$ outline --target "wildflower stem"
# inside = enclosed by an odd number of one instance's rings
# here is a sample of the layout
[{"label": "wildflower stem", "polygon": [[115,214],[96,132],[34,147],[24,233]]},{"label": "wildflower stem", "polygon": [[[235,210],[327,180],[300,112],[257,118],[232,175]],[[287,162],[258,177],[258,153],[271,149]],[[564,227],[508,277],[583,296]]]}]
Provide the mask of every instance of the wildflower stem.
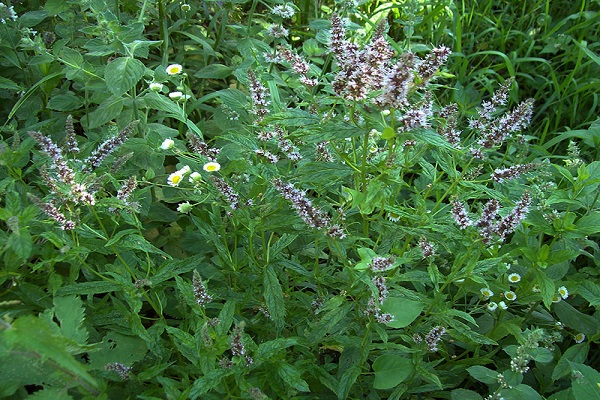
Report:
[{"label": "wildflower stem", "polygon": [[159,25],[159,29],[160,37],[162,41],[161,44],[162,62],[163,66],[167,66],[169,59],[169,51],[168,53],[169,45],[169,39],[168,30],[165,13],[164,0],[158,0]]}]

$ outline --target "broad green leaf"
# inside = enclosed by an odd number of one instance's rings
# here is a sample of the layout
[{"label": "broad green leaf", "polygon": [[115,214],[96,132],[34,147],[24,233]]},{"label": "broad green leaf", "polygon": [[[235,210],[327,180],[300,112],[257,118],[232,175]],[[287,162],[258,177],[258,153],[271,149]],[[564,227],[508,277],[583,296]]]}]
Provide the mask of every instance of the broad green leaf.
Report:
[{"label": "broad green leaf", "polygon": [[228,370],[219,368],[211,371],[203,376],[197,379],[193,384],[189,394],[189,398],[193,400],[198,398],[219,385],[223,377],[224,377],[232,373]]},{"label": "broad green leaf", "polygon": [[[306,336],[309,342],[314,343],[319,341],[328,334],[335,331],[334,330],[336,326],[350,311],[354,306],[350,303],[343,304],[343,302],[339,302],[339,306],[329,310],[325,313],[320,313],[321,318],[317,323],[313,325],[312,329],[308,329],[306,332]],[[340,295],[332,299],[341,299]],[[323,308],[324,308],[328,305],[327,302]]]},{"label": "broad green leaf", "polygon": [[264,270],[263,277],[263,282],[265,290],[264,295],[266,306],[270,314],[278,329],[282,329],[285,321],[285,306],[282,288],[277,276],[272,266],[268,265]]},{"label": "broad green leaf", "polygon": [[511,388],[502,390],[501,393],[502,398],[509,400],[542,400],[541,395],[531,387],[527,385],[523,384],[519,384],[519,385]]},{"label": "broad green leaf", "polygon": [[569,362],[580,363],[584,363],[587,357],[590,347],[588,343],[580,343],[572,346],[566,350],[558,361],[552,373],[552,379],[557,380],[569,374],[571,370],[571,365],[570,367]]},{"label": "broad green leaf", "polygon": [[82,300],[77,296],[71,295],[73,296],[58,296],[54,297],[55,310],[55,314],[60,323],[62,334],[66,337],[80,344],[86,344],[89,335],[87,330],[83,325],[85,318],[85,312]]},{"label": "broad green leaf", "polygon": [[47,320],[31,316],[25,316],[15,320],[9,329],[4,331],[4,337],[9,345],[15,346],[38,355],[42,358],[46,358],[52,360],[63,370],[81,379],[86,385],[97,389],[99,386],[96,380],[88,374],[86,365],[77,361],[69,351],[69,345],[65,338],[56,335],[54,329]]},{"label": "broad green leaf", "polygon": [[210,64],[193,75],[198,78],[217,79],[224,79],[231,75],[233,71],[233,68],[220,64]]},{"label": "broad green leaf", "polygon": [[498,383],[498,372],[497,372],[486,367],[477,365],[478,366],[472,366],[467,369],[468,373],[475,379],[482,383],[489,384]]},{"label": "broad green leaf", "polygon": [[35,392],[27,397],[27,400],[69,400],[74,398],[63,388],[45,388]]},{"label": "broad green leaf", "polygon": [[83,100],[77,96],[70,94],[60,94],[52,97],[48,103],[47,108],[58,111],[70,111],[79,109],[83,104]]},{"label": "broad green leaf", "polygon": [[388,140],[394,138],[396,134],[394,129],[388,126],[386,126],[382,132],[381,137],[383,139]]},{"label": "broad green leaf", "polygon": [[378,357],[373,364],[373,369],[375,373],[375,379],[373,387],[377,389],[390,389],[395,387],[409,377],[414,372],[414,366],[411,360],[395,354],[386,354]]},{"label": "broad green leaf", "polygon": [[280,351],[290,347],[298,344],[300,338],[290,337],[292,338],[279,338],[260,344],[253,356],[258,360],[262,360],[264,361],[268,360]]},{"label": "broad green leaf", "polygon": [[392,297],[388,297],[381,308],[383,312],[391,314],[393,318],[391,322],[387,326],[394,328],[403,328],[411,324],[421,313],[425,307],[423,303],[403,298]]},{"label": "broad green leaf", "polygon": [[361,364],[353,364],[345,370],[339,380],[338,395],[338,399],[342,400],[347,398],[354,384],[360,375],[362,371]]},{"label": "broad green leaf", "polygon": [[144,75],[145,67],[141,61],[131,57],[119,57],[108,64],[104,73],[104,77],[108,88],[114,96],[120,96],[135,86]]},{"label": "broad green leaf", "polygon": [[118,248],[123,248],[146,252],[159,254],[170,260],[171,256],[154,246],[142,236],[132,229],[124,230],[119,232],[105,244],[105,247],[115,246]]},{"label": "broad green leaf", "polygon": [[558,317],[559,321],[578,332],[581,332],[590,337],[596,334],[600,328],[598,320],[592,316],[581,312],[576,309],[567,302],[565,301],[561,301],[552,305],[552,308]]},{"label": "broad green leaf", "polygon": [[7,78],[3,77],[0,77],[0,89],[5,90],[9,90],[17,92],[23,89],[16,83]]},{"label": "broad green leaf", "polygon": [[578,289],[578,294],[582,296],[586,300],[591,304],[589,305],[596,307],[600,307],[600,285],[597,284],[589,280],[584,280],[580,285]]},{"label": "broad green leaf", "polygon": [[286,363],[279,364],[278,373],[279,375],[286,384],[301,392],[309,392],[310,390],[308,383],[302,379],[300,370],[294,366]]},{"label": "broad green leaf", "polygon": [[104,369],[107,364],[117,362],[127,366],[131,366],[145,357],[148,352],[148,347],[145,340],[137,336],[126,335],[115,332],[110,332],[103,337],[102,342],[94,351],[89,353],[89,364],[92,369]]},{"label": "broad green leaf", "polygon": [[[576,223],[576,232],[569,232],[569,237],[583,237],[592,235],[596,235],[600,233],[600,211],[594,211],[580,218]],[[576,234],[578,236],[572,236]]]},{"label": "broad green leaf", "polygon": [[583,400],[600,399],[600,373],[593,368],[584,364],[569,362],[572,369],[572,387],[575,400]]},{"label": "broad green leaf", "polygon": [[482,397],[478,393],[471,390],[463,389],[454,389],[451,393],[451,400],[482,400]]},{"label": "broad green leaf", "polygon": [[67,286],[62,287],[57,291],[56,295],[60,296],[77,295],[90,295],[103,293],[116,292],[121,291],[124,287],[120,284],[115,282],[103,281],[92,281],[86,282],[78,283]]},{"label": "broad green leaf", "polygon": [[[89,115],[90,122],[88,128],[89,129],[94,129],[99,127],[103,125],[112,120],[116,119],[120,114],[123,108],[123,99],[115,96],[111,96],[100,104],[96,110],[92,111]],[[87,118],[82,118],[81,120],[82,122],[87,120]]]}]

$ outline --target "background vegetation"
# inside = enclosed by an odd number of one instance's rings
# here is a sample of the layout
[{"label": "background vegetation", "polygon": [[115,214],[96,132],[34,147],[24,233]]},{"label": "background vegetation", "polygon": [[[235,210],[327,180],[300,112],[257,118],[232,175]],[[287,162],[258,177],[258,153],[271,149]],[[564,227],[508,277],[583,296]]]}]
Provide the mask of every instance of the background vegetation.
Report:
[{"label": "background vegetation", "polygon": [[531,1],[244,1],[45,1],[0,2],[0,266],[0,398],[404,399],[600,399],[599,344],[600,122],[597,118],[600,68],[600,2]]}]

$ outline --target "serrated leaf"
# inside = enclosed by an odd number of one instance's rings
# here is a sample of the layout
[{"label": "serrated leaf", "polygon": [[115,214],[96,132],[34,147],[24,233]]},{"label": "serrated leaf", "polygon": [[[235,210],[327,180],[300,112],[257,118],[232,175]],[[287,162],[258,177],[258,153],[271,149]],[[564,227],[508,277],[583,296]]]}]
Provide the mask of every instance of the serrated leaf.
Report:
[{"label": "serrated leaf", "polygon": [[83,104],[82,99],[72,94],[62,94],[53,96],[48,103],[47,108],[58,111],[70,111],[79,109]]},{"label": "serrated leaf", "polygon": [[279,364],[278,373],[279,375],[286,384],[301,392],[309,392],[310,390],[308,383],[302,379],[300,370],[294,366],[286,363]]},{"label": "serrated leaf", "polygon": [[339,381],[338,395],[338,399],[341,400],[346,399],[348,396],[352,387],[362,372],[362,368],[360,364],[355,364],[347,368],[346,368]]},{"label": "serrated leaf", "polygon": [[233,72],[233,68],[220,64],[212,64],[203,68],[193,75],[198,78],[219,79],[224,79],[230,76]]},{"label": "serrated leaf", "polygon": [[[98,106],[96,110],[92,111],[89,115],[90,122],[88,128],[93,129],[97,128],[118,117],[123,109],[123,98],[112,96],[105,100]],[[81,120],[82,122],[87,120],[87,118],[82,118]]]},{"label": "serrated leaf", "polygon": [[54,296],[55,314],[60,323],[62,334],[66,337],[75,341],[80,344],[86,344],[89,335],[87,330],[83,325],[85,317],[85,311],[83,307],[83,303],[78,296],[73,295],[71,296]]},{"label": "serrated leaf", "polygon": [[578,289],[578,294],[582,296],[586,300],[588,301],[590,305],[596,307],[600,307],[600,285],[597,284],[589,280],[584,280],[580,285]]},{"label": "serrated leaf", "polygon": [[552,308],[558,317],[559,321],[568,327],[574,329],[575,331],[583,333],[590,337],[596,334],[600,328],[598,320],[592,316],[581,312],[576,309],[567,302],[565,301],[561,301],[552,305]]},{"label": "serrated leaf", "polygon": [[78,295],[90,295],[103,293],[116,292],[121,291],[123,287],[119,284],[114,282],[104,281],[94,281],[88,282],[79,283],[63,287],[59,289],[56,294],[59,296]]},{"label": "serrated leaf", "polygon": [[523,384],[518,384],[520,385],[507,389],[505,389],[500,392],[502,397],[507,400],[542,400],[541,395],[531,387],[527,385]]},{"label": "serrated leaf", "polygon": [[583,400],[600,399],[600,373],[593,368],[584,364],[569,362],[572,369],[572,387],[575,400]]},{"label": "serrated leaf", "polygon": [[478,393],[471,390],[463,389],[454,389],[451,393],[451,400],[482,400],[482,396],[478,394]]},{"label": "serrated leaf", "polygon": [[267,309],[269,312],[273,321],[278,329],[282,329],[284,325],[285,311],[284,301],[282,288],[277,276],[272,266],[268,265],[265,269],[263,274],[264,296]]},{"label": "serrated leaf", "polygon": [[72,374],[80,379],[90,386],[97,389],[99,386],[97,382],[87,371],[87,366],[77,361],[69,351],[69,344],[64,337],[57,336],[49,321],[44,319],[31,316],[25,316],[15,320],[12,324],[10,328],[4,331],[4,337],[10,347],[16,346],[29,352],[32,352],[40,357],[49,359],[56,363],[62,370]]},{"label": "serrated leaf", "polygon": [[278,352],[289,347],[299,344],[299,338],[291,337],[293,338],[279,338],[260,344],[254,355],[257,360],[261,360],[265,361],[271,358]]},{"label": "serrated leaf", "polygon": [[318,323],[315,324],[311,330],[307,330],[306,336],[309,342],[314,343],[319,341],[328,334],[334,331],[334,329],[338,324],[350,311],[353,307],[353,304],[349,303],[343,304],[343,298],[341,302],[331,302],[331,300],[340,299],[340,296],[336,296],[325,304],[323,308],[324,309],[332,304],[338,304],[340,305],[324,313]]},{"label": "serrated leaf", "polygon": [[217,369],[211,371],[203,376],[197,379],[193,384],[190,391],[189,398],[193,400],[198,398],[219,385],[223,377],[224,377],[232,373],[227,370],[221,369]]},{"label": "serrated leaf", "polygon": [[135,86],[144,75],[145,67],[141,61],[131,57],[119,57],[108,64],[105,70],[104,77],[108,88],[114,96],[120,96]]},{"label": "serrated leaf", "polygon": [[132,229],[128,229],[119,232],[105,244],[105,247],[116,246],[118,247],[159,254],[170,260],[170,255],[155,247],[136,231]]},{"label": "serrated leaf", "polygon": [[552,379],[557,380],[569,374],[571,370],[570,362],[578,363],[582,363],[586,360],[590,348],[589,344],[585,343],[577,344],[572,346],[566,350],[558,361],[552,373]]},{"label": "serrated leaf", "polygon": [[414,366],[411,360],[395,354],[381,355],[373,362],[373,369],[375,373],[375,380],[373,386],[374,388],[383,390],[393,388],[408,378],[414,372]]},{"label": "serrated leaf", "polygon": [[487,384],[492,384],[498,382],[498,372],[492,370],[486,367],[482,366],[474,366],[467,368],[467,372],[475,379],[480,382]]}]

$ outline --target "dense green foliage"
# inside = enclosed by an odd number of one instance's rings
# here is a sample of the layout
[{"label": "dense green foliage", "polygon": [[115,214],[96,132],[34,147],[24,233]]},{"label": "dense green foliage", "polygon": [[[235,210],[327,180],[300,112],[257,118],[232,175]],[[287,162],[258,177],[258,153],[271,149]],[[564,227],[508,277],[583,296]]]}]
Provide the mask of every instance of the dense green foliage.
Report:
[{"label": "dense green foliage", "polygon": [[284,2],[243,0],[191,2],[86,0],[46,0],[0,6],[0,397],[16,399],[124,398],[211,399],[600,399],[600,246],[600,121],[597,117],[600,68],[600,4],[596,2],[505,1]]}]

